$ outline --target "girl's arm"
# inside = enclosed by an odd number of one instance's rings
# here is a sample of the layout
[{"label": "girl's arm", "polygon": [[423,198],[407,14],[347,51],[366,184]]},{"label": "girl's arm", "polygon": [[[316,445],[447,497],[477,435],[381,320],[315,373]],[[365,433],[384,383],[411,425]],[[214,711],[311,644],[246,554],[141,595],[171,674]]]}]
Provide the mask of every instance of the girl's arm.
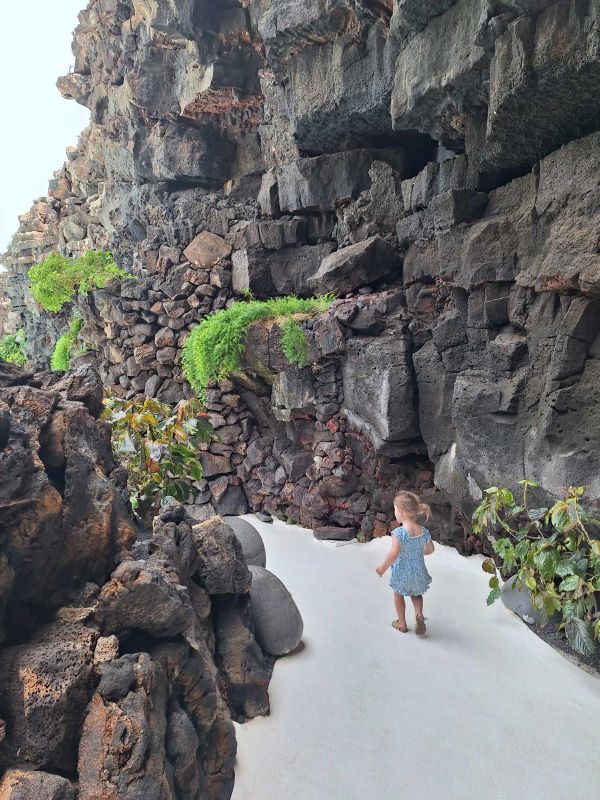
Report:
[{"label": "girl's arm", "polygon": [[430,539],[427,543],[424,548],[424,555],[429,555],[433,554],[435,549],[434,545],[433,540]]},{"label": "girl's arm", "polygon": [[400,552],[400,542],[396,536],[392,536],[392,542],[390,550],[384,562],[378,567],[376,569],[377,574],[381,577],[396,559]]}]

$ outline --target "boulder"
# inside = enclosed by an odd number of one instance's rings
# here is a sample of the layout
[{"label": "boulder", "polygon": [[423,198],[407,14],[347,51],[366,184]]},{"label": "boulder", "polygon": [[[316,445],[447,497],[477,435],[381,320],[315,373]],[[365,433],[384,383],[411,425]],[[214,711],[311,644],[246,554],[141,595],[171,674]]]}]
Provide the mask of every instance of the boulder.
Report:
[{"label": "boulder", "polygon": [[332,525],[315,528],[312,533],[316,539],[322,541],[351,541],[356,535],[357,529],[353,527],[347,527],[331,526]]},{"label": "boulder", "polygon": [[248,503],[242,487],[238,485],[229,485],[222,495],[215,501],[215,508],[218,514],[235,516],[243,514],[248,511]]},{"label": "boulder", "polygon": [[18,768],[7,770],[0,782],[0,800],[75,800],[76,794],[75,788],[66,778],[45,772]]},{"label": "boulder", "polygon": [[534,608],[529,590],[526,586],[517,587],[517,576],[512,576],[503,585],[501,591],[501,599],[503,603],[507,608],[515,613],[528,624],[539,624],[545,621],[543,612],[538,609]]},{"label": "boulder", "polygon": [[9,646],[0,653],[0,708],[7,721],[6,739],[0,744],[0,769],[25,763],[35,767],[70,774],[74,773],[79,733],[88,701],[92,679],[94,646],[99,632],[84,621],[90,616],[90,609],[74,609],[61,609],[60,619],[41,628],[31,640],[23,644]]},{"label": "boulder", "polygon": [[214,599],[213,604],[217,665],[224,682],[226,698],[234,720],[242,722],[260,715],[268,715],[270,708],[269,699],[267,690],[271,673],[270,659],[264,655],[253,633],[249,599],[245,597],[222,596]]},{"label": "boulder", "polygon": [[268,524],[273,524],[273,517],[270,513],[262,511],[256,511],[255,516],[261,521]]},{"label": "boulder", "polygon": [[215,516],[203,522],[193,526],[192,530],[198,553],[199,565],[196,574],[201,586],[210,594],[244,594],[250,589],[251,576],[245,563],[242,547],[234,532],[221,517]]},{"label": "boulder", "polygon": [[104,632],[119,632],[136,629],[145,631],[157,637],[167,637],[174,636],[186,629],[190,622],[191,609],[187,590],[179,581],[179,576],[168,564],[158,559],[145,561],[126,560],[114,571],[110,581],[102,588],[96,613],[96,619]]},{"label": "boulder", "polygon": [[367,434],[377,448],[385,442],[410,441],[420,436],[409,338],[400,331],[389,331],[382,337],[354,338],[347,341],[347,354],[342,365],[345,411],[356,426]]},{"label": "boulder", "polygon": [[275,656],[286,655],[295,649],[301,641],[303,632],[303,622],[299,611],[291,595],[284,585],[274,574],[259,566],[253,565],[249,567],[252,577],[252,584],[250,588],[251,611],[257,640],[264,651]]},{"label": "boulder", "polygon": [[316,274],[308,280],[309,285],[316,293],[337,292],[348,292],[377,281],[387,276],[400,276],[401,264],[397,252],[389,243],[378,235],[341,249],[324,258]]},{"label": "boulder", "polygon": [[336,247],[332,242],[314,245],[307,245],[279,250],[238,250],[233,253],[233,288],[236,293],[250,291],[257,297],[262,298],[278,294],[310,294],[311,290],[310,279],[314,276],[323,260]]},{"label": "boulder", "polygon": [[184,251],[184,257],[196,267],[201,268],[211,268],[230,255],[232,251],[232,246],[221,237],[208,231],[203,231],[195,237]]},{"label": "boulder", "polygon": [[289,480],[293,482],[299,481],[306,473],[308,469],[313,462],[313,454],[300,448],[291,447],[282,452],[280,458],[282,465]]},{"label": "boulder", "polygon": [[283,165],[277,170],[277,177],[279,193],[279,203],[281,211],[293,213],[309,210],[331,210],[339,203],[353,199],[372,184],[369,170],[374,160],[370,150],[352,150],[337,153],[302,159]]},{"label": "boulder", "polygon": [[264,543],[260,534],[252,524],[236,516],[225,516],[224,520],[234,532],[241,545],[246,566],[255,565],[265,568],[266,564],[266,553]]},{"label": "boulder", "polygon": [[[145,653],[131,657],[131,680],[122,686],[122,692],[115,691],[107,701],[98,690],[92,697],[81,732],[78,767],[80,800],[126,797],[132,800],[161,797],[167,765],[164,744],[167,726],[167,706],[170,690],[164,670]],[[122,730],[122,735],[114,734]]]}]

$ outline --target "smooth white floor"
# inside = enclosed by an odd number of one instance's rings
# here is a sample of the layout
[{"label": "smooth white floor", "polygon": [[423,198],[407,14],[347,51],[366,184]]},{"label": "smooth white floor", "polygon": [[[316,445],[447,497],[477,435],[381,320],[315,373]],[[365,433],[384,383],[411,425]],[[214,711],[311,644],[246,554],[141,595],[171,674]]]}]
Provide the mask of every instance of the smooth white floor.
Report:
[{"label": "smooth white floor", "polygon": [[391,629],[395,615],[387,575],[381,580],[374,571],[389,546],[389,539],[335,548],[315,542],[310,531],[276,522],[268,526],[249,516],[263,535],[267,551],[267,567],[278,575],[291,591],[305,619],[304,650],[277,661],[270,689],[272,715],[237,727],[239,749],[234,800],[490,800],[597,800],[600,796],[600,680],[582,671],[550,648],[499,603],[486,607],[487,581],[479,558],[463,559],[451,548],[441,547],[427,561],[434,581],[424,601],[429,635],[423,639]]}]

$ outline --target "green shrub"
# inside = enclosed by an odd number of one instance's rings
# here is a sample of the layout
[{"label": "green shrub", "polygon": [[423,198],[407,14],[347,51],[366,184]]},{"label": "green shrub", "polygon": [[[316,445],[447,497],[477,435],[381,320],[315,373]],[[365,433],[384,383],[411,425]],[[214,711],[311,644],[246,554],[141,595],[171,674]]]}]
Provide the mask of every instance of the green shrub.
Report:
[{"label": "green shrub", "polygon": [[306,299],[290,296],[261,301],[252,299],[236,302],[227,309],[220,310],[203,319],[191,332],[183,346],[182,363],[185,376],[200,398],[204,399],[207,386],[212,381],[222,379],[239,370],[245,352],[248,329],[255,322],[265,319],[283,319],[283,349],[290,363],[303,363],[307,353],[307,347],[302,330],[296,319],[307,317],[316,312],[324,312],[331,304],[333,297],[329,296]]},{"label": "green shrub", "polygon": [[508,489],[494,487],[487,489],[483,500],[473,515],[473,531],[480,534],[487,532],[501,564],[499,570],[491,558],[483,562],[484,571],[490,574],[488,606],[500,597],[500,573],[505,576],[517,573],[517,588],[526,587],[530,594],[533,606],[540,611],[542,625],[555,613],[560,613],[564,630],[571,648],[582,655],[591,655],[600,636],[600,541],[591,537],[588,531],[590,517],[580,502],[585,492],[583,487],[570,487],[565,498],[558,501],[550,508],[528,509],[528,489],[540,487],[532,481],[522,481],[523,497],[520,504],[516,502],[512,492]]},{"label": "green shrub", "polygon": [[144,522],[149,523],[161,504],[167,503],[172,499],[184,501],[197,495],[203,475],[202,467],[198,457],[197,449],[200,442],[209,442],[214,432],[198,400],[182,401],[174,408],[149,397],[141,404],[133,400],[122,400],[107,393],[103,417],[112,424],[112,445],[115,458],[128,469],[128,487],[132,508]]},{"label": "green shrub", "polygon": [[24,330],[20,330],[14,334],[5,335],[0,341],[0,358],[6,362],[15,364],[23,367],[27,362],[26,348],[27,344],[26,336]]},{"label": "green shrub", "polygon": [[89,251],[77,259],[69,259],[57,253],[51,253],[41,262],[30,269],[29,274],[32,295],[45,310],[55,313],[60,312],[67,303],[71,302],[76,293],[84,294],[96,288],[104,288],[111,279],[128,277],[128,273],[115,264],[109,251]]},{"label": "green shrub", "polygon": [[83,317],[75,317],[72,321],[68,329],[57,341],[52,355],[50,364],[53,371],[66,372],[69,368],[72,355],[80,331],[84,323]]}]

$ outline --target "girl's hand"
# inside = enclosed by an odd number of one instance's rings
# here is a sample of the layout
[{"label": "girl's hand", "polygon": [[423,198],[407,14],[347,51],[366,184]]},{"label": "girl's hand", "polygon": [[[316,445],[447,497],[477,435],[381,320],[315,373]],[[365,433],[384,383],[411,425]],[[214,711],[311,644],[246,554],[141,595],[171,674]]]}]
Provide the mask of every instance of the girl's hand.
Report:
[{"label": "girl's hand", "polygon": [[381,577],[384,575],[384,574],[386,570],[385,566],[383,565],[376,567],[376,571],[380,578]]}]

